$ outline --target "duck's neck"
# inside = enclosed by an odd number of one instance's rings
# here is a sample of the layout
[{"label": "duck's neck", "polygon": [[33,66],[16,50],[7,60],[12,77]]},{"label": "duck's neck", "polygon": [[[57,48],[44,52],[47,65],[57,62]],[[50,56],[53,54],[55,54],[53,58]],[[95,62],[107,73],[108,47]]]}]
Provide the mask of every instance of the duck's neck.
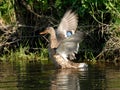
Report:
[{"label": "duck's neck", "polygon": [[58,42],[56,35],[55,30],[52,30],[50,34],[50,47],[53,48],[57,48],[59,43]]}]

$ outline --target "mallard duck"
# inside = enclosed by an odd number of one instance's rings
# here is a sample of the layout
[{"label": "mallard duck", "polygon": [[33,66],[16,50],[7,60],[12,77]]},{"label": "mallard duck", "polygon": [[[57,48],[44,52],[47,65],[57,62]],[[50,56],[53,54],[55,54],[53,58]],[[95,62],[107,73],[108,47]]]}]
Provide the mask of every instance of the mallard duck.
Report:
[{"label": "mallard duck", "polygon": [[87,66],[87,64],[85,63],[76,63],[72,61],[70,61],[76,59],[75,54],[78,53],[79,45],[80,42],[82,42],[84,35],[84,33],[80,31],[75,31],[77,30],[78,22],[78,15],[74,12],[71,11],[73,10],[70,10],[66,12],[61,21],[57,29],[56,30],[52,27],[48,27],[42,32],[39,33],[41,34],[45,34],[49,33],[50,34],[50,38],[49,49],[48,49],[49,51],[49,55],[51,59],[58,68],[82,68]]}]

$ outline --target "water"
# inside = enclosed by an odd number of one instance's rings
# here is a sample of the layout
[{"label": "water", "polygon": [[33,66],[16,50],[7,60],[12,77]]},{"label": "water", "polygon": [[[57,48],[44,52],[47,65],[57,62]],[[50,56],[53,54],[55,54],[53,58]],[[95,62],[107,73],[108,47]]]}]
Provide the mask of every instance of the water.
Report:
[{"label": "water", "polygon": [[51,65],[42,65],[38,62],[29,62],[26,64],[22,63],[16,64],[18,63],[13,63],[3,62],[5,63],[0,63],[0,90],[120,90],[120,69],[118,65],[118,67],[113,65],[103,66],[101,64],[100,68],[99,65],[91,66],[89,66],[88,70],[84,71],[82,71],[78,69],[69,69],[57,70]]}]

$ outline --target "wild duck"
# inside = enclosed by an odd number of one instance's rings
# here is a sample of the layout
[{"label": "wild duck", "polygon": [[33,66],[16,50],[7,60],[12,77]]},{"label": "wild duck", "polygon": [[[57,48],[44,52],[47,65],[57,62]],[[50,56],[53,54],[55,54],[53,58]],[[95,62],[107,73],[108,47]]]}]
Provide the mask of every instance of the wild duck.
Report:
[{"label": "wild duck", "polygon": [[78,52],[79,47],[79,43],[82,42],[82,41],[84,37],[84,33],[80,31],[75,31],[77,30],[78,22],[78,15],[74,12],[71,11],[73,10],[70,10],[66,12],[61,21],[57,29],[56,30],[52,27],[48,27],[42,32],[39,33],[42,34],[50,34],[50,37],[49,42],[50,40],[48,51],[49,51],[49,55],[52,61],[53,61],[57,68],[82,68],[87,67],[87,64],[85,63],[76,63],[72,61],[70,61],[76,59],[75,54],[79,53]]}]

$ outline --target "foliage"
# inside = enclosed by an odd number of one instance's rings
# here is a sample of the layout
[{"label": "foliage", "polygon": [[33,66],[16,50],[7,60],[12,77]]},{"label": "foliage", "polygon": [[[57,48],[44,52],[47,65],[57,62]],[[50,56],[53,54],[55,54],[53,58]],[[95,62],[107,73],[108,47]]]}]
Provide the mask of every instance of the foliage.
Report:
[{"label": "foliage", "polygon": [[14,0],[1,0],[0,3],[0,18],[4,19],[6,23],[14,23],[16,20],[14,8]]},{"label": "foliage", "polygon": [[[101,24],[105,22],[105,23],[109,23],[109,21],[114,21],[112,22],[119,23],[120,21],[119,22],[120,14],[120,8],[119,10],[120,5],[120,1],[118,0],[66,0],[68,1],[60,0],[49,0],[51,1],[47,0],[26,0],[26,6],[27,4],[30,8],[32,10],[39,14],[45,14],[49,15],[54,14],[58,16],[62,16],[66,10],[71,9],[72,7],[72,9],[77,11],[77,13],[81,16],[79,17],[86,18],[85,16],[89,15],[88,17],[92,16],[92,18],[99,23],[101,23]],[[14,22],[12,21],[16,19],[15,18],[14,3],[15,3],[14,0],[4,0],[0,1],[0,17],[4,18],[8,22]],[[51,14],[53,13],[51,12],[56,12],[55,11],[60,13],[55,13]],[[88,19],[87,19],[88,21],[90,20]]]},{"label": "foliage", "polygon": [[[86,42],[83,47],[84,48],[85,47],[92,51],[90,52],[90,54],[88,50],[85,50],[85,58],[95,59],[93,58],[99,53],[96,53],[92,52],[93,49],[99,49],[99,52],[104,48],[107,41],[110,37],[107,36],[111,36],[112,37],[115,33],[115,36],[119,37],[120,35],[119,29],[120,19],[120,0],[23,0],[19,1],[15,0],[3,0],[1,1],[0,2],[0,20],[3,19],[5,23],[9,24],[13,23],[17,23],[17,21],[21,24],[25,25],[27,26],[23,28],[19,28],[16,31],[19,36],[24,43],[27,43],[25,42],[29,41],[28,44],[29,48],[36,48],[40,47],[42,48],[39,53],[41,58],[45,58],[45,56],[48,56],[48,53],[44,46],[45,41],[42,41],[42,38],[33,38],[38,35],[39,32],[43,30],[46,26],[49,26],[49,23],[55,26],[59,23],[58,22],[65,12],[66,10],[71,9],[77,12],[80,19],[79,22],[79,26],[85,25],[84,26],[86,27],[79,27],[77,28],[81,28],[86,31],[90,31],[89,36],[86,40]],[[19,45],[18,51],[17,49],[15,54],[14,51],[9,51],[12,53],[10,53],[6,56],[2,56],[10,59],[9,56],[14,57],[12,56],[16,54],[16,57],[19,56],[19,59],[23,57],[25,57],[25,59],[31,58],[32,59],[36,58],[36,54],[30,53],[30,55],[26,55],[24,49],[25,51],[28,47],[20,47]],[[30,37],[34,37],[31,39],[32,38],[27,39],[29,38],[22,39],[21,37],[23,37],[25,36]],[[87,26],[88,24],[88,28]],[[28,27],[29,25],[29,29]]]}]

